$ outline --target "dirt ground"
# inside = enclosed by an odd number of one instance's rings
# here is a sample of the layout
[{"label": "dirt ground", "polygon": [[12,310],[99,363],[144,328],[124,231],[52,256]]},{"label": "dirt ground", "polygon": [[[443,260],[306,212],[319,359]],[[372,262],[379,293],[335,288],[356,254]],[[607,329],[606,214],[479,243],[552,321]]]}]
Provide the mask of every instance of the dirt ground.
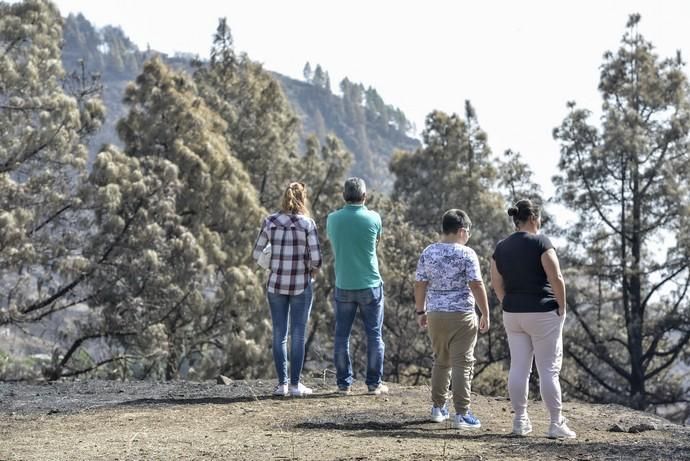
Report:
[{"label": "dirt ground", "polygon": [[428,423],[429,391],[425,386],[409,387],[393,385],[388,396],[367,396],[364,386],[356,387],[354,395],[342,396],[334,393],[334,386],[315,381],[306,383],[315,386],[315,395],[304,398],[275,398],[270,395],[273,383],[266,381],[236,381],[229,385],[184,382],[166,383],[91,381],[76,381],[40,385],[0,384],[0,460],[334,460],[690,460],[690,428],[672,424],[660,418],[613,405],[593,405],[570,402],[565,403],[565,414],[578,436],[577,440],[557,441],[546,439],[547,419],[542,402],[530,402],[530,413],[535,431],[526,437],[510,436],[512,418],[510,404],[505,398],[473,396],[473,410],[482,422],[482,428],[474,431],[455,430],[448,424]]}]

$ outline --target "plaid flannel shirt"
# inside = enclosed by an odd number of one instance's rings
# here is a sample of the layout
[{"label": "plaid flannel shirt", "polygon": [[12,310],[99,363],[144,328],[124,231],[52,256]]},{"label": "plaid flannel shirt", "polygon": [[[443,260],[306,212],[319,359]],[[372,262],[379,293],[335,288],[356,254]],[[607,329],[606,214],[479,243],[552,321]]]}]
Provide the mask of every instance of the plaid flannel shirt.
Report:
[{"label": "plaid flannel shirt", "polygon": [[267,286],[269,292],[289,295],[298,294],[304,291],[310,281],[312,269],[321,268],[322,258],[315,221],[303,215],[290,215],[279,212],[271,215],[264,219],[253,250],[253,258],[257,260],[268,243],[271,243],[271,250],[270,273]]}]

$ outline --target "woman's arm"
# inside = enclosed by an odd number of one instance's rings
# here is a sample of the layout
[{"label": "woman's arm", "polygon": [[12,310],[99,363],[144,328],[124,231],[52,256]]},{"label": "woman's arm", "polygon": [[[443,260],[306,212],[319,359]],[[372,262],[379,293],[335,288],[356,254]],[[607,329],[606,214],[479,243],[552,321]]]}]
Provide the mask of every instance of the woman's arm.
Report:
[{"label": "woman's arm", "polygon": [[266,230],[265,221],[263,221],[259,233],[255,242],[254,247],[252,252],[252,256],[255,261],[258,261],[261,255],[263,250],[270,241],[269,236]]},{"label": "woman's arm", "polygon": [[491,262],[491,285],[500,303],[502,303],[505,296],[505,290],[502,276],[498,270],[495,260],[492,257]]},{"label": "woman's arm", "polygon": [[478,280],[469,282],[470,291],[471,290],[476,302],[479,306],[481,314],[479,325],[479,329],[481,333],[486,333],[490,327],[490,322],[488,302],[486,291],[483,281]]},{"label": "woman's arm", "polygon": [[559,315],[564,315],[566,310],[566,291],[564,279],[561,272],[558,259],[555,250],[552,248],[542,254],[541,259],[542,265],[546,274],[547,279],[553,290],[559,307]]}]

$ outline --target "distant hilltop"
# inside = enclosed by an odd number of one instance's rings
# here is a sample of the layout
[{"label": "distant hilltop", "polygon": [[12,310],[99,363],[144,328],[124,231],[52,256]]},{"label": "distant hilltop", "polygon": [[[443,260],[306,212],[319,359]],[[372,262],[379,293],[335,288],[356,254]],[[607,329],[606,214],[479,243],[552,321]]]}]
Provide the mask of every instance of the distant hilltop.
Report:
[{"label": "distant hilltop", "polygon": [[[309,63],[305,65],[305,80],[301,81],[273,72],[273,76],[281,85],[301,123],[300,138],[303,145],[308,136],[315,134],[322,142],[328,134],[335,134],[352,154],[354,159],[351,173],[365,178],[373,189],[388,192],[392,189],[392,179],[387,167],[395,150],[413,151],[422,145],[414,136],[415,128],[400,109],[385,103],[374,88],[351,82],[346,78],[339,84],[341,95],[332,93],[328,73],[318,64],[313,72]],[[178,52],[171,56],[152,50],[141,51],[127,36],[121,28],[112,26],[96,29],[90,21],[81,14],[76,15],[70,14],[64,21],[63,66],[67,72],[80,71],[82,61],[86,72],[100,75],[103,86],[103,100],[106,107],[106,119],[103,128],[91,142],[91,160],[95,155],[97,150],[103,143],[120,144],[115,128],[117,121],[126,114],[122,99],[126,84],[140,74],[144,60],[153,55],[158,55],[177,68],[190,69],[189,64],[196,57],[192,53]]]}]

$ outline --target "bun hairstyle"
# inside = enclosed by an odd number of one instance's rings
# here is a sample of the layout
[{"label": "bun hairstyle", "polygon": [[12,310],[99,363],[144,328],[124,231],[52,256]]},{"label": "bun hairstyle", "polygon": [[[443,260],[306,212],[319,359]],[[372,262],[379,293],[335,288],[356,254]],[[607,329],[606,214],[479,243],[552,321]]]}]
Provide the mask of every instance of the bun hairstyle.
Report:
[{"label": "bun hairstyle", "polygon": [[284,192],[281,204],[281,211],[288,214],[301,214],[306,216],[310,215],[308,208],[306,186],[304,183],[298,182],[291,182]]},{"label": "bun hairstyle", "polygon": [[507,211],[508,215],[512,217],[514,223],[517,227],[521,223],[528,221],[530,217],[540,217],[540,207],[534,204],[528,199],[524,199],[519,201],[515,205],[510,207]]}]

